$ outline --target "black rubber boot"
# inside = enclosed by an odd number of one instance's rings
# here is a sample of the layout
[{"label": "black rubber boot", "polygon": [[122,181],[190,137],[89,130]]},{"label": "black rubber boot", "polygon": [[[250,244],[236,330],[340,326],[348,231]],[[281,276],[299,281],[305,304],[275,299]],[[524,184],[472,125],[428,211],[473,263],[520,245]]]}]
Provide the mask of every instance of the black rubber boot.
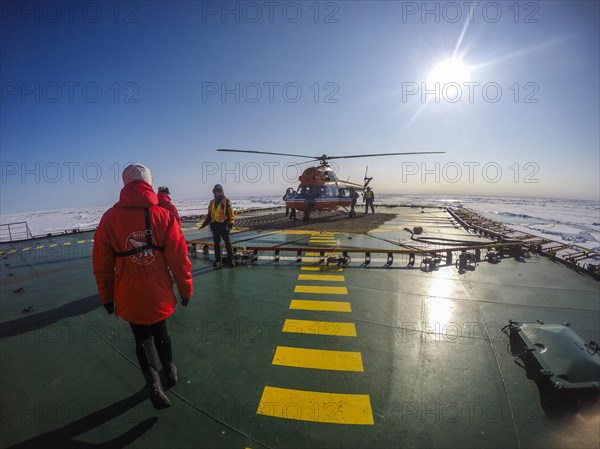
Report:
[{"label": "black rubber boot", "polygon": [[162,388],[159,373],[155,369],[151,368],[144,373],[146,380],[147,385],[150,395],[150,399],[155,409],[159,410],[167,408],[171,406],[171,402],[165,394]]},{"label": "black rubber boot", "polygon": [[161,339],[159,338],[155,338],[154,342],[167,382],[169,388],[177,384],[177,370],[172,360],[172,351],[170,335],[165,338]]},{"label": "black rubber boot", "polygon": [[156,368],[154,353],[151,340],[147,340],[142,344],[136,345],[136,354],[150,394],[150,399],[153,405],[157,409],[162,409],[170,407],[171,405],[170,401],[163,391],[159,374]]}]

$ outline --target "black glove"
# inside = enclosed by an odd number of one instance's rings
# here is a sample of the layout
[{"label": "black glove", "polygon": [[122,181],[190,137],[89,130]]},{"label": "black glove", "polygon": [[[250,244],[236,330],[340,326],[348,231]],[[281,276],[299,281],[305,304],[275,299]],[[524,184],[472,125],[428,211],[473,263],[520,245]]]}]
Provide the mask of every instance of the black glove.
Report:
[{"label": "black glove", "polygon": [[202,228],[206,227],[206,224],[203,223],[199,228],[200,229],[204,229]]},{"label": "black glove", "polygon": [[181,297],[181,304],[185,307],[187,307],[189,302],[189,299],[191,298],[185,298]]},{"label": "black glove", "polygon": [[109,315],[114,313],[114,302],[104,303],[103,305]]}]

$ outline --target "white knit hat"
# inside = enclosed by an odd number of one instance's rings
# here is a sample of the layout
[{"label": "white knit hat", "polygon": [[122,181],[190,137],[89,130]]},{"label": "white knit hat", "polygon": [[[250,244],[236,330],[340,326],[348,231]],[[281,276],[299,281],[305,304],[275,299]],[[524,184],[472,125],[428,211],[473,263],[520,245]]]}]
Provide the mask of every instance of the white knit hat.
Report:
[{"label": "white knit hat", "polygon": [[123,171],[122,176],[124,185],[125,185],[132,181],[137,180],[142,180],[147,182],[148,184],[152,185],[152,175],[150,169],[142,164],[137,163],[128,165]]}]

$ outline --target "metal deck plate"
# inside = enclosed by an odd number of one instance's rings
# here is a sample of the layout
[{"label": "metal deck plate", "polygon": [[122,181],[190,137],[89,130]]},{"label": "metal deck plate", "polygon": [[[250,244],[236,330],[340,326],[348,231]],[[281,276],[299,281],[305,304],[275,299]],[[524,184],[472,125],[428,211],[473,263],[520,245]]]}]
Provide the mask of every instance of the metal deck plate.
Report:
[{"label": "metal deck plate", "polygon": [[[594,448],[600,446],[600,416],[597,402],[557,417],[544,412],[538,389],[508,351],[508,338],[500,331],[510,318],[522,321],[572,321],[585,341],[600,339],[600,284],[538,255],[521,262],[508,258],[496,265],[480,262],[475,270],[460,274],[453,264],[426,273],[417,266],[409,268],[399,256],[389,268],[384,254],[374,254],[368,267],[358,255],[347,267],[329,269],[313,255],[296,264],[295,253],[274,263],[273,254],[262,255],[257,263],[217,271],[200,255],[192,259],[195,293],[188,308],[179,307],[168,321],[180,382],[167,393],[174,404],[170,409],[156,412],[145,395],[143,378],[136,365],[133,338],[126,322],[106,314],[98,299],[90,261],[91,233],[28,242],[0,248],[4,252],[0,274],[0,329],[1,447],[82,447],[97,445],[164,448],[173,447],[418,448]],[[442,210],[424,214],[408,208],[383,225],[367,233],[333,233],[336,244],[397,248],[392,242],[411,241],[404,227],[423,225],[426,234],[458,239],[473,237],[454,226]],[[292,243],[310,248],[327,232],[274,233],[256,231],[234,235],[234,241],[252,236],[263,245]],[[186,223],[187,238],[207,239],[209,234]],[[36,306],[32,312],[21,313],[28,306]]]}]

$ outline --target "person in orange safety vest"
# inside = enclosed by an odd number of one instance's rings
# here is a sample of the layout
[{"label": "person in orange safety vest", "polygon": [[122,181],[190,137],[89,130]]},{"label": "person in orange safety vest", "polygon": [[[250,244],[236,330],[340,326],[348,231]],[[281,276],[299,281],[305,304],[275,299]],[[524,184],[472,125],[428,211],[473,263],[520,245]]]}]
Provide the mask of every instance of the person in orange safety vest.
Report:
[{"label": "person in orange safety vest", "polygon": [[224,191],[222,185],[216,184],[213,189],[214,199],[210,201],[206,218],[200,228],[201,229],[209,224],[213,235],[215,261],[212,265],[217,268],[221,268],[222,264],[221,259],[221,239],[225,242],[226,249],[229,267],[235,267],[235,263],[229,234],[234,224],[235,216],[233,208],[228,198],[224,195]]}]

